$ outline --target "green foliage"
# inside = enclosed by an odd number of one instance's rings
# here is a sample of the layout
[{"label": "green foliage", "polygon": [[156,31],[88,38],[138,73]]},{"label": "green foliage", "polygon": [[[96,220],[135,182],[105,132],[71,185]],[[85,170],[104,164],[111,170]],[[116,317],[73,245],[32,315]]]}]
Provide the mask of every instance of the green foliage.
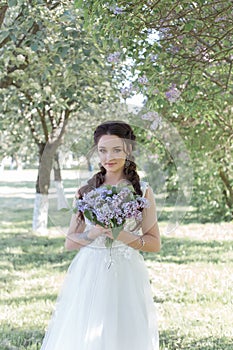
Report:
[{"label": "green foliage", "polygon": [[[103,1],[77,1],[76,6],[83,9],[85,6],[84,17],[88,20],[90,32],[94,28],[102,33],[103,40],[112,52],[124,53],[124,57],[132,58],[128,66],[133,76],[131,92],[141,92],[147,99],[146,105],[149,111],[155,111],[172,122],[184,138],[192,157],[196,175],[199,179],[195,184],[195,199],[206,188],[206,200],[201,196],[205,203],[204,207],[212,212],[215,204],[219,209],[219,215],[226,217],[232,214],[233,205],[232,139],[233,130],[232,117],[232,67],[233,61],[232,38],[232,1],[214,1],[178,2],[159,0],[156,5],[152,2],[122,1],[118,3],[111,1],[107,3]],[[209,185],[202,180],[212,178],[212,173],[205,177],[207,166],[204,161],[210,158],[212,164],[217,163],[216,167],[212,166],[218,186],[218,191],[214,190],[208,191]],[[202,159],[203,163],[195,162],[197,157]],[[199,139],[199,145],[193,147]],[[194,199],[196,204],[201,202]]]},{"label": "green foliage", "polygon": [[[216,217],[223,217],[229,219],[233,210],[232,129],[232,1],[213,1],[179,2],[160,0],[155,2],[121,1],[75,1],[76,12],[67,0],[59,3],[34,1],[32,6],[27,1],[10,1],[1,29],[0,45],[2,54],[0,61],[0,74],[3,102],[1,106],[1,153],[21,151],[27,147],[24,135],[28,135],[30,130],[36,143],[42,143],[55,135],[64,116],[64,111],[70,111],[65,118],[74,119],[66,139],[77,156],[90,146],[90,141],[85,132],[87,125],[91,130],[98,121],[103,121],[103,112],[100,117],[92,112],[94,103],[102,103],[106,96],[112,101],[119,93],[112,94],[111,85],[115,86],[116,90],[122,86],[126,76],[132,80],[132,86],[122,98],[140,91],[146,98],[148,110],[155,111],[174,124],[188,146],[193,162],[195,179],[193,203],[199,207],[201,202],[206,213],[211,212]],[[174,170],[174,162],[167,167],[167,155],[163,158],[163,152],[158,142],[152,142],[152,146],[159,147],[160,160],[164,159],[169,176],[168,185],[171,199],[177,191],[177,183]],[[218,184],[213,190],[210,178]],[[88,113],[79,112],[88,106]],[[71,141],[74,134],[77,142]],[[109,54],[113,54],[113,59],[109,60]],[[157,176],[154,180],[160,184]],[[75,126],[79,119],[79,127]],[[5,146],[9,142],[12,146]],[[210,163],[205,159],[211,159]]]},{"label": "green foliage", "polygon": [[[112,81],[113,75],[112,67],[106,61],[107,52],[102,49],[84,29],[82,15],[67,1],[52,4],[45,1],[36,1],[32,4],[28,2],[19,1],[10,3],[3,22],[0,42],[1,52],[0,66],[1,70],[0,78],[1,98],[3,102],[0,108],[2,139],[6,142],[14,143],[14,148],[20,148],[22,139],[31,134],[30,142],[40,145],[51,139],[53,140],[61,136],[61,130],[66,126],[68,118],[74,117],[74,113],[88,107],[88,103],[99,103],[107,98],[112,99],[113,95]],[[0,153],[6,154],[9,149],[3,148]]]}]

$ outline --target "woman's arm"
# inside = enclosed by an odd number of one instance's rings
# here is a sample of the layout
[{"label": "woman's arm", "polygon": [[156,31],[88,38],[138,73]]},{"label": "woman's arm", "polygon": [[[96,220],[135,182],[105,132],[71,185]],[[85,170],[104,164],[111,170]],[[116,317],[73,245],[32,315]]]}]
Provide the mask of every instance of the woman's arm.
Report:
[{"label": "woman's arm", "polygon": [[71,218],[70,225],[67,234],[65,242],[65,248],[68,250],[77,250],[91,243],[92,240],[90,240],[88,235],[89,231],[85,231],[86,226],[85,222],[78,217],[78,214],[73,214]]},{"label": "woman's arm", "polygon": [[143,209],[142,230],[143,236],[136,236],[129,232],[123,231],[119,234],[118,239],[122,241],[134,249],[138,249],[147,252],[159,252],[161,247],[160,234],[157,221],[156,208],[154,196],[152,188],[149,186],[146,192],[145,197],[149,200],[150,206],[149,208],[145,208]]},{"label": "woman's arm", "polygon": [[91,243],[98,237],[101,235],[105,234],[107,236],[112,238],[112,234],[110,229],[105,228],[99,225],[93,225],[89,230],[86,226],[85,221],[81,220],[77,213],[72,216],[66,239],[65,242],[65,248],[68,250],[77,250]]},{"label": "woman's arm", "polygon": [[[95,239],[91,234],[90,230],[86,229],[86,224],[82,217],[81,218],[79,213],[77,213],[72,215],[70,223],[65,242],[65,248],[70,251],[74,250],[78,250],[83,247],[89,244]],[[73,204],[74,205],[76,198],[79,198],[79,194],[77,189],[75,196],[75,198]]]}]

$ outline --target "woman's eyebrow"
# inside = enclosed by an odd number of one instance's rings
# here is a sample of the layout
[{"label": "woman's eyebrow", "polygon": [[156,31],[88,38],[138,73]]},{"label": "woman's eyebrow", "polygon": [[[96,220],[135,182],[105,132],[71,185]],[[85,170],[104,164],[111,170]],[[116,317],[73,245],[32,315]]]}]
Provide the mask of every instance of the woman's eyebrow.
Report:
[{"label": "woman's eyebrow", "polygon": [[[120,149],[123,147],[121,146],[115,146],[111,148],[117,149],[115,148]],[[106,147],[102,146],[100,146],[99,149],[106,149]]]}]

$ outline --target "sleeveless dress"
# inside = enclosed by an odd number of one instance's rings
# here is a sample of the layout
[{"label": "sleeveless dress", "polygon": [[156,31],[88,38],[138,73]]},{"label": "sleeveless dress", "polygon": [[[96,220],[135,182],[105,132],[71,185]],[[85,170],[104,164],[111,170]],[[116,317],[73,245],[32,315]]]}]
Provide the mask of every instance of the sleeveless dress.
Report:
[{"label": "sleeveless dress", "polygon": [[[41,350],[159,350],[159,343],[156,316],[147,268],[140,252],[118,241],[114,241],[111,249],[105,247],[105,236],[100,236],[90,244],[80,249],[69,267],[53,316],[42,345]],[[144,183],[144,194],[146,189],[146,184]],[[139,231],[133,234],[140,234]]]}]

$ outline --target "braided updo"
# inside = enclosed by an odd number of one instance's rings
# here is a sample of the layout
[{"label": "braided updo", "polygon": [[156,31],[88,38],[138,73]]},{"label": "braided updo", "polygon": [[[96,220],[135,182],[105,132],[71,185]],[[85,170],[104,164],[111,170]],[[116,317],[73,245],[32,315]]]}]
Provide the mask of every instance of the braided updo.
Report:
[{"label": "braided updo", "polygon": [[[140,179],[138,174],[136,170],[136,165],[134,161],[134,156],[132,155],[132,151],[135,147],[135,142],[136,138],[131,127],[127,123],[119,121],[111,121],[103,123],[97,127],[94,133],[94,142],[96,147],[100,139],[103,135],[113,135],[117,136],[123,140],[124,145],[125,149],[125,153],[128,154],[127,159],[128,164],[124,168],[124,173],[125,177],[132,185],[134,189],[136,194],[142,195],[140,184]],[[82,198],[84,193],[90,192],[93,188],[97,188],[103,184],[105,179],[106,170],[102,165],[99,172],[98,172],[88,181],[86,185],[80,188],[78,192],[79,197]]]}]

